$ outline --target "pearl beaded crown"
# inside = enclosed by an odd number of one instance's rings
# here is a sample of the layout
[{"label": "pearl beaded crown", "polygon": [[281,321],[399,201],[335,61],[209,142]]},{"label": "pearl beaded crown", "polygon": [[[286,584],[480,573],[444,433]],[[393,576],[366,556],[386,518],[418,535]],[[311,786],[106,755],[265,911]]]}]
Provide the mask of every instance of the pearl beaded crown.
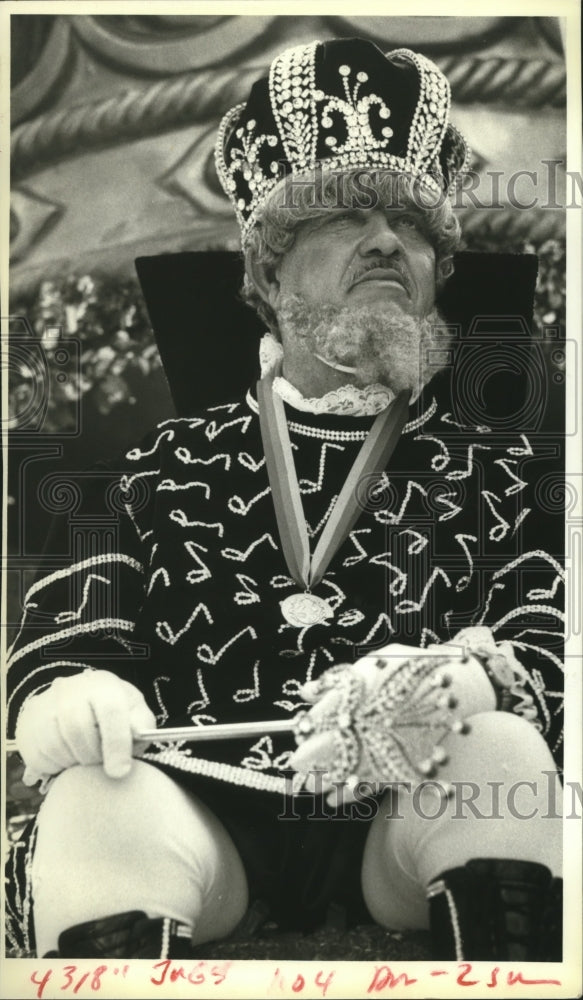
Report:
[{"label": "pearl beaded crown", "polygon": [[268,77],[255,82],[247,102],[234,107],[223,117],[217,138],[215,156],[218,177],[235,210],[241,228],[243,245],[269,193],[289,175],[300,177],[321,166],[333,171],[358,169],[399,171],[421,178],[436,190],[449,189],[458,173],[465,167],[469,152],[462,136],[449,124],[450,92],[448,81],[435,64],[423,55],[401,48],[385,54],[373,43],[358,39],[311,43],[287,49],[272,62]]}]

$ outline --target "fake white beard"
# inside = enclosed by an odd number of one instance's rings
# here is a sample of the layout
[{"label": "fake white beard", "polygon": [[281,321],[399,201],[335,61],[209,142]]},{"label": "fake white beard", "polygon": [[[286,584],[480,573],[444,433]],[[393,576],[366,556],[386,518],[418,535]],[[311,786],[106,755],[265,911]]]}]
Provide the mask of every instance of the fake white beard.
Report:
[{"label": "fake white beard", "polygon": [[277,318],[282,336],[304,339],[309,352],[337,371],[348,372],[351,383],[359,387],[379,383],[389,387],[395,394],[409,388],[414,399],[434,375],[446,365],[452,338],[439,311],[434,308],[425,318],[413,317],[396,305],[361,305],[341,307],[327,303],[314,306],[298,295],[289,295],[282,301]]}]

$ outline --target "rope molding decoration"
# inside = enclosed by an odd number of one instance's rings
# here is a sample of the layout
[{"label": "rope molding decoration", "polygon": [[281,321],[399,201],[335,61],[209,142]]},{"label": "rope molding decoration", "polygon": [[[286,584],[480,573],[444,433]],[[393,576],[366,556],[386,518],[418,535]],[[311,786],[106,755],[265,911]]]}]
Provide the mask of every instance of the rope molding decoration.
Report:
[{"label": "rope molding decoration", "polygon": [[542,59],[535,60],[495,57],[483,59],[471,57],[459,59],[456,55],[436,60],[450,82],[453,100],[459,103],[488,103],[502,101],[524,108],[548,106],[561,107],[566,104],[566,77],[564,65],[560,62],[552,62]]},{"label": "rope molding decoration", "polygon": [[[243,98],[258,75],[258,66],[220,72],[212,75],[197,73],[161,81],[144,90],[130,90],[106,99],[47,113],[14,129],[11,139],[12,170],[15,177],[42,162],[93,146],[107,144],[115,140],[148,136],[184,123],[218,120],[222,112]],[[503,102],[526,108],[565,105],[566,83],[564,66],[556,61],[448,56],[437,61],[451,82],[453,99],[458,103],[478,102],[482,103]]]},{"label": "rope molding decoration", "polygon": [[460,219],[464,238],[480,235],[480,239],[490,237],[495,241],[527,239],[536,244],[553,238],[561,240],[565,239],[565,213],[537,208],[524,211],[513,209],[496,210],[488,209],[472,209]]},{"label": "rope molding decoration", "polygon": [[238,102],[257,77],[257,67],[208,75],[199,73],[163,80],[144,90],[130,90],[106,99],[52,112],[16,128],[11,137],[12,170],[18,172],[41,159],[48,159],[90,146],[106,144],[112,140],[147,136],[186,123],[217,120],[224,109]]}]

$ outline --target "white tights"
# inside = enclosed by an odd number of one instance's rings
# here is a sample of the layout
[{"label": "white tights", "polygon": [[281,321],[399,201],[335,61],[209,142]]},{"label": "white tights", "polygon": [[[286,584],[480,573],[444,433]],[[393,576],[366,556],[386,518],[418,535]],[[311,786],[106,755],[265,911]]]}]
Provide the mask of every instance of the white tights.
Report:
[{"label": "white tights", "polygon": [[160,770],[136,759],[127,778],[109,779],[100,765],[73,767],[61,773],[50,788],[39,813],[38,832],[32,867],[32,886],[37,955],[57,949],[58,934],[75,924],[130,910],[142,910],[150,917],[167,916],[193,927],[193,944],[227,935],[244,915],[248,902],[246,877],[239,857],[225,829],[204,804],[178,786]]},{"label": "white tights", "polygon": [[[108,779],[100,766],[69,768],[54,781],[41,808],[32,875],[35,927],[38,955],[57,949],[58,934],[75,924],[129,910],[144,910],[149,917],[168,916],[193,927],[193,944],[228,935],[244,914],[248,900],[246,877],[238,853],[223,826],[203,804],[154,767],[136,759],[127,779]],[[370,829],[363,861],[362,878],[364,897],[373,917],[382,925],[401,929],[427,927],[426,885],[437,875],[474,857],[508,857],[545,863],[556,876],[561,874],[561,820],[548,816],[546,790],[551,779],[542,773],[555,770],[545,742],[530,725],[510,714],[489,712],[471,717],[469,735],[451,735],[445,743],[450,761],[440,769],[439,779],[453,783],[467,780],[485,788],[487,782],[502,782],[498,810],[492,810],[489,798],[477,797],[476,808],[482,813],[498,812],[500,818],[480,819],[454,795],[443,810],[436,793],[427,789],[416,799],[407,791],[386,798]],[[537,782],[538,795],[526,786],[509,802],[507,791],[516,781]],[[528,814],[536,807],[539,814],[528,820],[518,818],[518,813]],[[441,811],[437,819],[423,818]]]},{"label": "white tights", "polygon": [[[454,794],[447,802],[427,787],[418,798],[408,793],[399,794],[397,804],[388,795],[373,825],[366,843],[363,867],[363,892],[371,914],[381,925],[398,929],[427,928],[428,908],[424,892],[430,882],[448,869],[462,866],[472,858],[510,858],[545,864],[557,878],[562,874],[562,812],[561,791],[552,757],[546,743],[532,725],[512,714],[501,712],[485,712],[469,717],[470,731],[467,735],[451,735],[442,742],[450,758],[439,770],[439,779],[454,785]],[[461,800],[471,798],[472,790],[477,791],[473,809]],[[487,782],[500,783],[496,803],[492,786]],[[387,812],[396,818],[386,820]]]}]

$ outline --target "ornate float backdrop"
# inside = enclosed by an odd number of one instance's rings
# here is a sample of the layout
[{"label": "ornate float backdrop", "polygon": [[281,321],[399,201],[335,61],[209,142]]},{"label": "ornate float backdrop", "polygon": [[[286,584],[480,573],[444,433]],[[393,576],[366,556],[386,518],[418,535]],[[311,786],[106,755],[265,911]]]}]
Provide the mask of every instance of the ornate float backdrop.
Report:
[{"label": "ornate float backdrop", "polygon": [[[451,79],[453,99],[452,119],[466,136],[473,151],[473,167],[481,173],[554,170],[560,202],[564,183],[563,167],[544,168],[544,162],[565,159],[565,70],[557,18],[290,16],[66,16],[13,16],[12,167],[13,191],[12,290],[17,296],[44,279],[79,269],[130,274],[135,255],[185,249],[235,248],[237,235],[231,212],[216,178],[212,153],[217,124],[225,110],[245,97],[251,84],[283,47],[303,40],[361,35],[387,49],[407,44],[433,58]],[[537,244],[564,235],[564,213],[559,209],[516,210],[506,203],[501,210],[460,210],[468,240],[490,238],[503,245],[527,239]],[[526,203],[533,189],[526,173],[516,187],[517,196]]]}]

